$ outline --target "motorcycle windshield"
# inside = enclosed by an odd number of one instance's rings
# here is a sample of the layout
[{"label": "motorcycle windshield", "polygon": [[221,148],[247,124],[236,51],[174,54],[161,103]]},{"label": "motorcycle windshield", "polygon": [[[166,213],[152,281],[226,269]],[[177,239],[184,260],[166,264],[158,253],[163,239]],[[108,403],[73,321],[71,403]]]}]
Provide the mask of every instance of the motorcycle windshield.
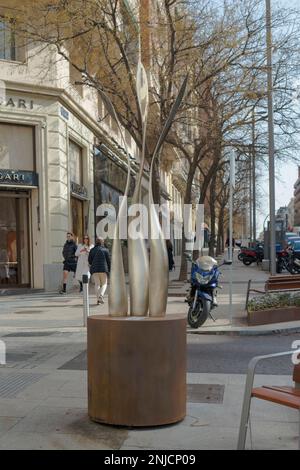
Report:
[{"label": "motorcycle windshield", "polygon": [[198,257],[197,263],[200,269],[204,271],[211,271],[215,265],[216,267],[217,265],[217,261],[213,258],[209,256],[203,256],[199,258]]}]

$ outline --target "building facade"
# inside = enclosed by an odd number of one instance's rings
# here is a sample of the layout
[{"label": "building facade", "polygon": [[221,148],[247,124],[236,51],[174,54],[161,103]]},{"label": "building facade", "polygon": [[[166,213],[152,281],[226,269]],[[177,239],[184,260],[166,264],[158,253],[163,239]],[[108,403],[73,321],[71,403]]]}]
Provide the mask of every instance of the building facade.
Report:
[{"label": "building facade", "polygon": [[291,199],[288,205],[288,230],[291,232],[295,224],[294,223],[294,198],[291,198]]},{"label": "building facade", "polygon": [[300,226],[300,167],[298,167],[298,178],[295,183],[294,186],[294,226]]},{"label": "building facade", "polygon": [[[84,234],[88,233],[93,241],[101,217],[98,213],[99,204],[110,203],[117,208],[119,198],[124,193],[127,170],[126,156],[116,123],[108,116],[96,90],[76,84],[79,77],[77,72],[51,48],[41,50],[39,45],[31,44],[27,48],[19,44],[7,15],[11,2],[0,0],[0,231],[0,288],[25,287],[49,290],[58,290],[62,279],[62,250],[68,230],[74,233],[76,241],[80,242]],[[166,201],[173,201],[180,206],[184,189],[173,184],[172,164],[162,167],[162,194]],[[134,178],[138,169],[139,153],[130,135],[124,131],[127,147],[132,158],[132,193],[134,186]],[[144,201],[148,190],[148,177],[145,173],[142,192]],[[175,253],[179,252],[178,242]]]},{"label": "building facade", "polygon": [[[110,173],[115,175],[118,187],[117,169],[125,158],[117,146],[118,131],[106,120],[99,125],[99,101],[96,91],[75,85],[74,71],[66,61],[60,60],[55,51],[48,48],[41,53],[38,46],[19,47],[6,15],[5,1],[0,3],[0,61],[1,65],[0,139],[0,288],[27,287],[54,290],[59,289],[62,273],[62,249],[68,231],[73,231],[76,241],[81,242],[84,233],[89,233],[93,240],[97,221],[94,193],[102,192],[105,198],[104,180],[94,180],[94,147],[97,142],[106,143],[110,151],[105,154],[106,167],[110,163]],[[133,145],[128,138],[128,146],[131,152]]]},{"label": "building facade", "polygon": [[289,226],[288,219],[289,214],[288,210],[288,206],[281,206],[277,211],[276,218],[276,222],[280,223],[284,230],[288,231],[288,224]]}]

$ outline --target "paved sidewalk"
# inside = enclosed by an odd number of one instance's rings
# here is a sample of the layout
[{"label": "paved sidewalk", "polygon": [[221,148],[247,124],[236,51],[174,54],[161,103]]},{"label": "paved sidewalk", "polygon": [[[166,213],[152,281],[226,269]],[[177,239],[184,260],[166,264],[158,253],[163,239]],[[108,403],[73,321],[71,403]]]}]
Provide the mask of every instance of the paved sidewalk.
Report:
[{"label": "paved sidewalk", "polygon": [[[264,290],[265,283],[269,276],[269,273],[262,270],[260,265],[253,264],[247,267],[237,259],[237,252],[236,250],[232,267],[224,265],[220,269],[222,274],[220,278],[220,284],[223,288],[219,290],[218,299],[218,307],[212,313],[216,320],[208,319],[203,326],[197,329],[188,329],[189,332],[195,334],[219,334],[252,335],[271,334],[283,332],[300,332],[300,321],[279,323],[267,325],[254,326],[250,327],[247,323],[247,313],[245,307],[247,289],[249,280],[251,279],[251,286],[258,290]],[[176,272],[171,274],[169,291],[168,308],[168,312],[180,312],[182,308],[187,312],[187,305],[184,301],[184,297],[189,287],[189,283],[184,283],[177,281],[179,274],[179,258],[176,264],[177,267]],[[232,310],[229,306],[230,278],[232,273]],[[219,256],[219,262],[220,264],[225,256]]]},{"label": "paved sidewalk", "polygon": [[[140,449],[151,450],[236,449],[244,386],[245,376],[241,374],[207,373],[187,373],[188,394],[186,419],[174,425],[137,429],[96,424],[90,421],[87,414],[87,377],[85,357],[86,343],[86,333],[84,329],[71,332],[59,328],[47,332],[38,330],[6,333],[1,332],[1,340],[5,342],[7,349],[7,364],[0,367],[0,449],[113,449],[127,450]],[[257,401],[252,406],[252,424],[255,449],[297,449],[298,413],[294,410]],[[257,384],[289,384],[291,379],[289,376],[257,375]],[[193,341],[194,337],[188,337],[188,341]],[[247,448],[251,445],[248,439]]]},{"label": "paved sidewalk", "polygon": [[[4,331],[12,328],[21,329],[34,329],[45,330],[49,329],[80,330],[83,326],[83,296],[76,291],[63,296],[56,293],[48,293],[40,292],[34,293],[0,296],[0,328]],[[251,279],[255,288],[263,290],[268,274],[255,264],[247,267],[235,259],[232,269],[232,312],[229,308],[230,266],[222,266],[220,282],[223,288],[219,291],[218,300],[219,306],[212,312],[217,322],[208,319],[203,326],[197,329],[187,329],[191,334],[236,334],[240,335],[251,334],[270,334],[287,331],[294,332],[300,332],[300,321],[250,327],[247,324],[245,302],[248,280]],[[179,268],[179,261],[176,260],[177,270],[170,273],[167,313],[178,313],[187,314],[188,306],[184,301],[186,294],[190,287],[189,282],[178,282]],[[93,286],[90,286],[90,314],[107,314],[107,294],[104,305],[96,305]]]},{"label": "paved sidewalk", "polygon": [[[101,425],[91,422],[87,415],[87,377],[85,360],[86,342],[86,330],[83,326],[82,296],[77,292],[63,296],[39,292],[0,297],[0,339],[5,342],[7,350],[7,364],[0,366],[0,449],[117,449],[124,450],[141,449],[150,450],[232,449],[236,448],[244,387],[245,375],[216,373],[187,373],[188,394],[187,415],[183,421],[174,425],[141,429],[124,428]],[[247,284],[250,275],[256,282],[255,286],[263,286],[267,275],[254,265],[248,268],[235,261],[233,271],[233,315],[231,324],[228,315],[229,268],[225,265],[222,269],[224,274],[222,282],[224,288],[219,298],[219,307],[215,311],[217,323],[208,322],[204,327],[188,332],[209,334],[216,332],[229,334],[240,333],[253,334],[253,330],[242,323],[245,313],[243,309]],[[252,406],[252,423],[255,449],[297,449],[298,415],[296,411],[258,401]],[[176,281],[176,271],[170,281],[168,313],[187,313],[187,306],[183,298],[189,285]],[[288,376],[257,375],[257,384],[289,384],[292,379]],[[100,306],[95,305],[95,296],[91,293],[90,314],[107,314],[107,304]],[[188,342],[204,341],[204,337],[188,334]],[[272,331],[277,328],[282,329],[285,324],[272,325]],[[291,323],[285,326],[290,330],[299,326]],[[265,326],[259,334],[268,332],[269,326]]]}]

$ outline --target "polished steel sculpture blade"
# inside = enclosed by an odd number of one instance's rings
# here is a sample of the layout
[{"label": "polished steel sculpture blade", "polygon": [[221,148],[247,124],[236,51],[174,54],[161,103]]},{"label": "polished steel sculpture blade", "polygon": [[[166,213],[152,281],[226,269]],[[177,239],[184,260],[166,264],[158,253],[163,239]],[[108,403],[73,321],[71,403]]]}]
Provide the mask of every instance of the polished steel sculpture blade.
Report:
[{"label": "polished steel sculpture blade", "polygon": [[129,155],[124,135],[115,111],[113,104],[109,98],[102,90],[98,90],[101,97],[105,105],[107,111],[116,122],[118,126],[125,150],[126,151],[128,168],[126,186],[123,200],[120,206],[115,228],[113,244],[112,245],[112,254],[110,278],[110,284],[108,300],[109,310],[109,316],[127,316],[128,310],[128,301],[122,251],[121,242],[119,234],[119,226],[121,217],[124,217],[124,211],[126,207],[125,200],[128,194],[130,181],[130,172],[131,168]]},{"label": "polished steel sculpture blade", "polygon": [[[128,262],[130,285],[130,315],[135,316],[147,316],[149,305],[149,256],[143,235],[142,234],[136,239],[128,238],[128,251],[129,253]],[[140,166],[135,189],[132,200],[132,204],[136,204],[141,203],[141,184],[144,166],[145,156],[146,131],[148,111],[148,81],[146,72],[140,60],[137,69],[136,88],[142,123],[142,131],[143,139]]]},{"label": "polished steel sculpture blade", "polygon": [[169,116],[165,123],[160,136],[158,140],[153,154],[151,168],[153,165],[154,160],[160,149],[168,133],[172,124],[174,118],[176,114],[183,99],[185,92],[187,84],[188,79],[188,75],[187,75],[184,80],[180,88],[179,92],[175,101],[172,106]]},{"label": "polished steel sculpture blade", "polygon": [[152,188],[153,168],[154,162],[165,139],[169,131],[176,113],[181,103],[184,96],[188,80],[188,76],[186,76],[181,86],[177,97],[172,107],[156,145],[152,158],[150,173],[149,190],[150,229],[151,238],[150,243],[150,272],[149,299],[149,316],[163,316],[166,314],[169,276],[168,257],[165,239],[160,225],[159,218],[154,206]]},{"label": "polished steel sculpture blade", "polygon": [[[119,219],[117,219],[115,230],[115,237],[113,241],[112,248],[111,270],[110,273],[110,283],[108,299],[109,315],[112,316],[127,316],[128,310],[128,298],[127,294],[125,276],[121,243],[119,237]],[[120,209],[119,212],[120,215]]]},{"label": "polished steel sculpture blade", "polygon": [[137,94],[141,116],[142,121],[143,125],[145,124],[147,120],[148,110],[149,96],[148,87],[148,80],[146,71],[143,65],[140,60],[139,60],[137,68],[137,76],[136,80]]},{"label": "polished steel sculpture blade", "polygon": [[[166,315],[169,276],[168,257],[165,240],[160,226],[159,219],[153,202],[152,193],[150,196],[150,237],[151,235],[150,244],[150,273],[149,296],[149,315],[158,317]],[[154,237],[158,235],[155,239]]]}]

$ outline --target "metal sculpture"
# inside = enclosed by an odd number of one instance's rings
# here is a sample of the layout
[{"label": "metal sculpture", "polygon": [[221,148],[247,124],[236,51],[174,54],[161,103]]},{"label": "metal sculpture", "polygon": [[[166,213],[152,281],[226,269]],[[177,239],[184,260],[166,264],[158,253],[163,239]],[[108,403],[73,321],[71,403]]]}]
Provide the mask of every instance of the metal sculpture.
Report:
[{"label": "metal sculpture", "polygon": [[[138,237],[134,239],[129,236],[128,241],[128,262],[130,285],[130,315],[135,316],[147,316],[149,305],[149,264],[148,253],[143,233],[139,230]],[[137,71],[137,78],[136,82],[137,94],[142,124],[142,133],[143,137],[142,144],[142,151],[138,176],[135,189],[132,200],[132,204],[141,204],[141,185],[145,160],[146,134],[148,111],[148,83],[146,71],[139,60]]]},{"label": "metal sculpture", "polygon": [[[128,237],[129,280],[130,288],[130,316],[147,316],[149,311],[149,316],[157,317],[165,315],[166,311],[169,273],[168,266],[168,258],[165,240],[163,235],[158,216],[154,205],[152,189],[152,183],[154,163],[159,154],[160,149],[164,141],[183,98],[185,91],[188,77],[186,77],[181,86],[177,97],[173,105],[156,145],[151,161],[149,187],[150,259],[150,267],[146,244],[142,231],[134,238]],[[112,250],[112,256],[109,297],[109,316],[128,316],[128,304],[120,234],[120,220],[128,215],[124,213],[127,207],[125,201],[128,195],[131,169],[129,154],[122,127],[119,122],[112,101],[99,89],[100,94],[109,114],[117,123],[127,157],[128,167],[127,181],[123,200],[120,206],[115,228]],[[137,69],[136,89],[142,125],[142,148],[139,171],[132,200],[133,204],[141,204],[141,185],[145,160],[146,137],[148,110],[148,85],[147,74],[140,60]]]}]

